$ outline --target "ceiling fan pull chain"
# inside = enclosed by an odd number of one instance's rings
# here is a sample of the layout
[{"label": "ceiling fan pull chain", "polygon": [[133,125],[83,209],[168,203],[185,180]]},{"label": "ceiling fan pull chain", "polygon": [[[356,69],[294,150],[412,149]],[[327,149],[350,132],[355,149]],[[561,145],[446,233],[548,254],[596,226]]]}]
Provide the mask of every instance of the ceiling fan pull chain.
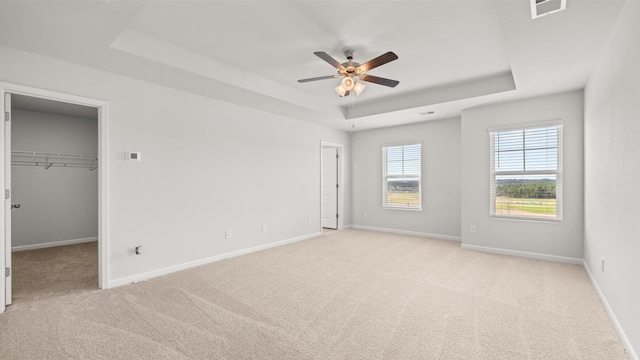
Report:
[{"label": "ceiling fan pull chain", "polygon": [[355,96],[353,94],[351,97],[351,117],[350,115],[351,123],[351,127],[354,131],[355,127],[355,120],[354,122],[355,114],[355,108],[354,104],[355,100]]}]

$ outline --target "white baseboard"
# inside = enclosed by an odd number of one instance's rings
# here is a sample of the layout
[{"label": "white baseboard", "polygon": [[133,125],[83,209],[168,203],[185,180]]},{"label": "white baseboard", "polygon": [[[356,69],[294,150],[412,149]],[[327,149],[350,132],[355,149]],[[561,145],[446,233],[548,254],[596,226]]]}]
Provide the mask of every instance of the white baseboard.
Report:
[{"label": "white baseboard", "polygon": [[513,250],[480,246],[466,244],[462,244],[460,248],[471,250],[498,254],[515,256],[528,258],[558,262],[578,265],[582,264],[583,260],[579,258],[566,257],[560,256],[537,253]]},{"label": "white baseboard", "polygon": [[444,240],[457,241],[461,241],[460,237],[445,235],[427,233],[411,231],[393,229],[373,227],[367,226],[356,225],[352,225],[352,229],[364,230],[381,232],[397,234],[415,236],[436,239]]},{"label": "white baseboard", "polygon": [[91,242],[98,241],[98,237],[87,237],[89,238],[84,238],[68,240],[59,241],[44,243],[28,245],[14,246],[12,248],[12,252],[39,249],[53,247]]},{"label": "white baseboard", "polygon": [[601,290],[587,265],[586,261],[583,260],[582,263],[585,270],[587,274],[611,321],[619,337],[623,344],[628,355],[631,360],[640,360],[637,354],[633,348],[629,340],[616,317],[606,298]]},{"label": "white baseboard", "polygon": [[292,243],[317,237],[322,235],[321,232],[317,232],[293,238],[253,247],[205,258],[171,266],[148,272],[130,276],[123,278],[109,281],[109,288],[120,286],[132,283],[146,280],[152,278],[204,265],[218,261],[243,255],[258,251],[267,249]]}]

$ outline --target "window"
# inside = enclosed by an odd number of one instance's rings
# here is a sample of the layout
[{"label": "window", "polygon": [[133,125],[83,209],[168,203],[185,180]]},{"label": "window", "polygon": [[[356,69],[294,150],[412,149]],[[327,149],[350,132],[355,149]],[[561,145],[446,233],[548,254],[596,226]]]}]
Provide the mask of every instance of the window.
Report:
[{"label": "window", "polygon": [[520,218],[540,220],[562,220],[562,126],[559,122],[529,127],[490,131],[490,215],[497,217]]},{"label": "window", "polygon": [[386,146],[382,148],[383,176],[383,207],[391,209],[421,210],[421,143],[413,144],[394,146]]}]

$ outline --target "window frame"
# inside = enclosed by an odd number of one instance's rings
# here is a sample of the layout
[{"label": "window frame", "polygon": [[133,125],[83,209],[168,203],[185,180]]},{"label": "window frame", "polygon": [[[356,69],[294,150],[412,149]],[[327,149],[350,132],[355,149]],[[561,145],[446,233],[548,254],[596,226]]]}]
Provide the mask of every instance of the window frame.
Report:
[{"label": "window frame", "polygon": [[[382,209],[410,211],[422,211],[422,164],[423,158],[422,153],[423,147],[422,141],[407,141],[409,142],[383,144],[381,148],[382,154]],[[414,145],[419,145],[420,150],[419,151],[420,158],[419,165],[419,175],[387,175],[387,168],[388,164],[387,157],[387,149],[395,147],[416,146]],[[395,178],[403,178],[418,179],[418,198],[419,202],[417,206],[412,207],[390,204],[387,203],[387,185],[388,179],[392,179]],[[403,163],[405,161],[403,153]]]},{"label": "window frame", "polygon": [[[490,207],[489,212],[490,218],[511,220],[530,221],[559,222],[563,222],[563,200],[564,194],[563,189],[564,167],[564,128],[562,120],[553,120],[501,127],[493,127],[488,129],[489,137],[489,201]],[[496,158],[495,143],[494,139],[495,133],[520,130],[524,131],[528,130],[548,127],[557,126],[557,170],[533,170],[511,171],[495,171],[495,162]],[[542,217],[515,215],[500,215],[496,214],[496,177],[502,175],[522,176],[533,175],[556,175],[556,217]],[[523,160],[526,153],[526,146],[523,140]]]}]

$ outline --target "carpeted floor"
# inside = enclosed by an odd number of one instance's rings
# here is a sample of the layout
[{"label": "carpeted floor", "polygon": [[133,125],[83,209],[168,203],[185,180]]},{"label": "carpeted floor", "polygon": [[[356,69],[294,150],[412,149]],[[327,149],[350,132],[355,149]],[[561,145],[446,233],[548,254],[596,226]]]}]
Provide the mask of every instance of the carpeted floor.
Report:
[{"label": "carpeted floor", "polygon": [[582,267],[571,265],[468,251],[453,242],[354,230],[328,232],[320,237],[219,262],[140,283],[102,291],[86,291],[45,300],[17,303],[0,316],[0,359],[398,359],[627,359],[623,348]]},{"label": "carpeted floor", "polygon": [[24,251],[12,252],[13,282],[13,301],[18,307],[31,302],[87,291],[96,290],[98,285],[98,242],[93,242]]}]

